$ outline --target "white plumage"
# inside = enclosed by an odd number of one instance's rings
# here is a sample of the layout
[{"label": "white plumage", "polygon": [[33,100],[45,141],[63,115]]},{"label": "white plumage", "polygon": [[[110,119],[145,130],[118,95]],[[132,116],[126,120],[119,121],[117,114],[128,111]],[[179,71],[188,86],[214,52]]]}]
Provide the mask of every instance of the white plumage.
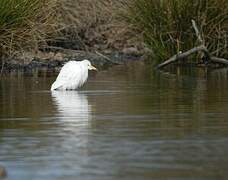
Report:
[{"label": "white plumage", "polygon": [[76,89],[80,87],[87,81],[88,75],[88,70],[97,70],[96,68],[92,66],[89,60],[85,60],[81,61],[70,61],[65,64],[62,68],[55,82],[52,84],[51,89],[52,90],[71,90]]}]

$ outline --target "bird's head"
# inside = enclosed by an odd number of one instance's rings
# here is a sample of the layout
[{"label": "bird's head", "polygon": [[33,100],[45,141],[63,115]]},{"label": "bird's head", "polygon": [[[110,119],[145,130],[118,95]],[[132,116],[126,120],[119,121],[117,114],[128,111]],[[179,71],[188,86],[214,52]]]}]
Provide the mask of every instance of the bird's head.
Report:
[{"label": "bird's head", "polygon": [[88,60],[84,60],[82,61],[88,68],[88,70],[94,70],[98,71],[96,67],[92,66],[91,62]]}]

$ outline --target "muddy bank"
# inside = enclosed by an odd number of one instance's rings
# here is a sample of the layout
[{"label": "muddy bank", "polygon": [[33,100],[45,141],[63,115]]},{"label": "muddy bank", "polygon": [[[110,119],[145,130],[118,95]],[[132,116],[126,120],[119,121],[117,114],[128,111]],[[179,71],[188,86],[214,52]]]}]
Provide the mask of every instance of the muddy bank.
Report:
[{"label": "muddy bank", "polygon": [[22,55],[24,56],[17,56],[9,58],[2,59],[1,65],[0,66],[1,72],[7,73],[8,72],[20,70],[27,72],[39,68],[47,68],[51,70],[59,70],[60,66],[61,68],[65,62],[73,60],[78,61],[85,59],[90,60],[92,64],[96,66],[98,69],[102,70],[114,65],[123,64],[130,61],[140,60],[143,59],[143,55],[141,52],[137,52],[137,49],[130,48],[125,50],[125,52],[112,51],[108,50],[100,52],[96,51],[92,52],[88,52],[79,50],[65,49],[60,48],[56,50],[49,52],[44,52],[40,51],[37,53],[27,52]]}]

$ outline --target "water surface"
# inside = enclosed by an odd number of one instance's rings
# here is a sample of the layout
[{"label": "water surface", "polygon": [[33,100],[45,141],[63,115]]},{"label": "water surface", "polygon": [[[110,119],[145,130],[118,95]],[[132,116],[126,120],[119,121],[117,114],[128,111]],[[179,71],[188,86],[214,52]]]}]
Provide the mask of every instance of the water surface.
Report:
[{"label": "water surface", "polygon": [[193,69],[187,68],[177,69],[171,72],[156,72],[150,67],[145,66],[141,61],[123,66],[116,66],[106,71],[101,71],[96,74],[91,74],[89,81],[80,91],[56,92],[49,91],[51,84],[57,75],[44,71],[37,71],[32,74],[14,73],[2,77],[0,83],[0,163],[6,167],[9,179],[65,179],[96,180],[117,180],[121,179],[128,180],[171,179],[226,179],[228,175],[228,83],[227,70],[213,71],[202,69]]}]

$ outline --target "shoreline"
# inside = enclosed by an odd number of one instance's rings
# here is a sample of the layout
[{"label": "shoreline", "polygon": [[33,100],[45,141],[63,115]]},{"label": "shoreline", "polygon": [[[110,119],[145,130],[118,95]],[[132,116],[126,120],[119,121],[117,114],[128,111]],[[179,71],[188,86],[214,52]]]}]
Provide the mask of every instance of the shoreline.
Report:
[{"label": "shoreline", "polygon": [[14,71],[19,71],[30,72],[35,69],[46,68],[51,70],[55,70],[59,71],[63,64],[69,61],[80,61],[86,59],[90,60],[92,64],[98,68],[99,70],[103,70],[108,68],[114,65],[120,65],[129,62],[138,60],[142,60],[144,57],[142,53],[129,52],[123,53],[125,52],[107,50],[102,52],[94,51],[96,52],[91,52],[81,51],[69,49],[62,49],[55,52],[51,51],[52,52],[43,52],[39,51],[37,54],[29,52],[25,53],[21,56],[13,57],[3,60],[0,66],[0,71],[5,74]]}]

